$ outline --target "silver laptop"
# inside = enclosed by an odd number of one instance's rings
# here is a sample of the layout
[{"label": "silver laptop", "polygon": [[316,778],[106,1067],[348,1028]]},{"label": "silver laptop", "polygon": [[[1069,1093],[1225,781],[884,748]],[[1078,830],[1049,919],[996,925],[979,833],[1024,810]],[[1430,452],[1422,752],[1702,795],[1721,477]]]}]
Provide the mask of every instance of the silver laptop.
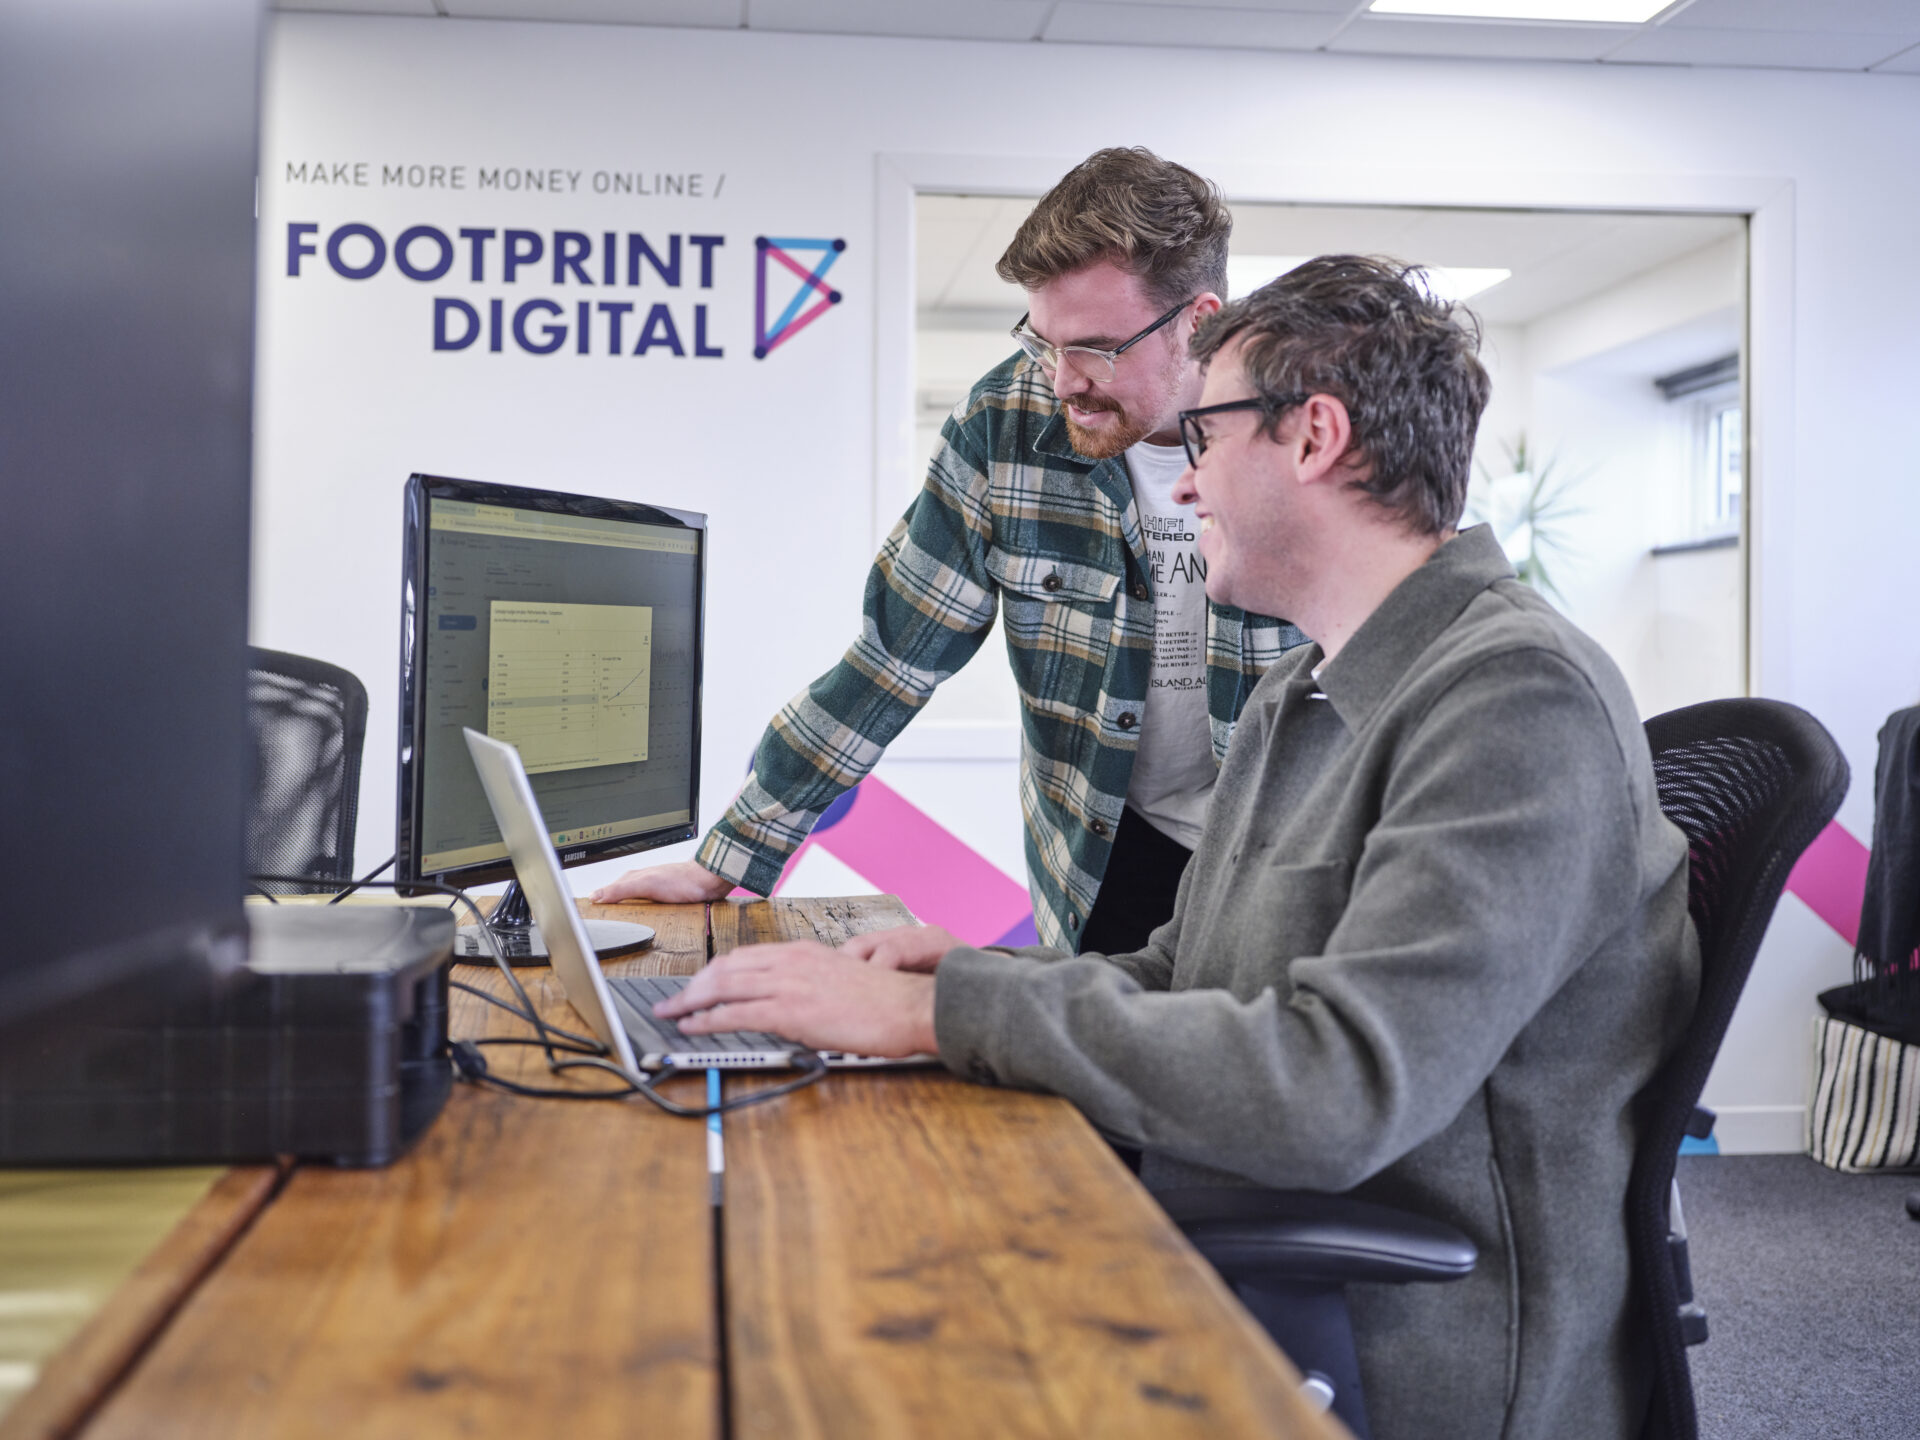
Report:
[{"label": "silver laptop", "polygon": [[[766,1069],[793,1067],[802,1048],[771,1034],[741,1031],[689,1037],[672,1021],[655,1017],[653,1005],[683,988],[691,977],[608,977],[603,973],[574,902],[518,752],[511,746],[467,728],[463,733],[536,923],[546,940],[552,967],[572,1005],[625,1070],[718,1069]],[[823,1051],[819,1056],[835,1067],[937,1063],[937,1057],[917,1056],[901,1061]]]}]

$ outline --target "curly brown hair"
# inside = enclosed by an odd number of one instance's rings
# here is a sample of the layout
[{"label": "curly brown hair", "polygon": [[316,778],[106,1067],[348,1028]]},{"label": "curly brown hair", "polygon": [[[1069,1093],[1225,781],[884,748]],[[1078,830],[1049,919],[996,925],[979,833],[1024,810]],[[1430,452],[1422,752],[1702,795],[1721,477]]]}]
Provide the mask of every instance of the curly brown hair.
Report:
[{"label": "curly brown hair", "polygon": [[1187,168],[1162,159],[1144,147],[1101,149],[1070,171],[1036,205],[995,267],[1001,278],[1030,291],[1073,271],[1105,259],[1139,275],[1156,304],[1171,305],[1209,291],[1226,297],[1226,259],[1233,220],[1217,186]]},{"label": "curly brown hair", "polygon": [[[1456,527],[1464,506],[1478,424],[1490,394],[1490,380],[1478,357],[1480,323],[1469,310],[1432,296],[1420,268],[1382,257],[1327,255],[1309,261],[1209,317],[1192,343],[1192,357],[1204,365],[1237,339],[1244,376],[1260,397],[1324,393],[1342,400],[1352,421],[1355,485],[1420,533],[1439,534]],[[1274,434],[1284,411],[1275,410],[1264,424]]]}]

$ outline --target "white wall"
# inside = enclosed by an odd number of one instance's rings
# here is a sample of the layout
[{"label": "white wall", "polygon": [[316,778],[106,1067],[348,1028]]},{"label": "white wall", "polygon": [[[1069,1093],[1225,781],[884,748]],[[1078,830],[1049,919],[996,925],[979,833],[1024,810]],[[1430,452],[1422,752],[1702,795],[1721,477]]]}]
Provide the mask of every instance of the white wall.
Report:
[{"label": "white wall", "polygon": [[1736,237],[1667,263],[1526,324],[1497,376],[1506,412],[1482,425],[1479,459],[1497,474],[1500,446],[1524,428],[1536,468],[1551,463],[1576,514],[1564,523],[1567,545],[1545,556],[1562,608],[1601,643],[1620,665],[1643,716],[1741,692],[1744,682],[1741,615],[1743,560],[1738,550],[1655,556],[1654,548],[1693,538],[1691,497],[1699,478],[1693,405],[1663,399],[1653,378],[1738,353],[1743,340],[1746,287],[1744,242]]},{"label": "white wall", "polygon": [[[1857,836],[1870,832],[1873,732],[1920,688],[1920,635],[1908,621],[1912,546],[1920,528],[1919,296],[1898,263],[1920,223],[1908,149],[1920,119],[1920,78],[1182,52],[281,14],[273,21],[265,133],[255,635],[261,642],[340,661],[366,678],[375,702],[360,859],[387,854],[393,783],[379,740],[393,725],[399,480],[415,468],[672,500],[715,516],[705,817],[724,803],[763,719],[846,644],[877,523],[915,484],[909,469],[912,328],[899,176],[963,174],[1027,194],[1099,145],[1142,142],[1211,174],[1245,199],[1756,210],[1753,351],[1757,689],[1808,706],[1837,733],[1859,777],[1842,817]],[[301,287],[285,278],[280,226],[296,214],[325,223],[374,215],[384,219],[690,230],[696,222],[741,237],[777,227],[849,238],[837,280],[848,301],[781,355],[625,371],[601,357],[500,357],[502,365],[447,365],[424,347],[406,283]],[[723,199],[609,206],[552,197],[507,206],[473,196],[288,191],[282,166],[296,158],[725,172]],[[1844,948],[1798,911],[1770,937],[1710,1096],[1775,1122],[1799,1101],[1810,995],[1844,971]],[[726,275],[731,347],[739,344],[742,268]],[[1075,92],[1120,97],[1094,107],[1035,100]],[[947,801],[957,817],[979,786],[955,785]]]}]

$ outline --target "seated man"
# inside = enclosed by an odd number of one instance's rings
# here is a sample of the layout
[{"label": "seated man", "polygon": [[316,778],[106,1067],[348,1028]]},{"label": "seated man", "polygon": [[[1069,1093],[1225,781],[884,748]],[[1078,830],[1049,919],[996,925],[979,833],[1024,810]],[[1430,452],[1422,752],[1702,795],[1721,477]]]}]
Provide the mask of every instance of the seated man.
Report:
[{"label": "seated man", "polygon": [[1207,372],[1201,406],[1182,415],[1210,599],[1292,618],[1314,642],[1283,657],[1255,688],[1231,745],[1173,916],[1139,953],[1106,957],[976,951],[937,931],[897,930],[832,951],[818,945],[757,946],[713,964],[674,1004],[687,1030],[766,1029],[818,1045],[894,1054],[933,1049],[963,1077],[1065,1095],[1106,1133],[1143,1148],[1148,1187],[1249,1184],[1346,1192],[1433,1215],[1466,1230],[1482,1257],[1472,1277],[1448,1286],[1350,1287],[1367,1408],[1381,1437],[1637,1436],[1649,1393],[1648,1363],[1631,1322],[1624,1198],[1639,1124],[1634,1099],[1677,1039],[1697,995],[1698,950],[1687,912],[1687,844],[1660,812],[1647,745],[1625,683],[1600,648],[1518,580],[1486,528],[1458,533],[1476,427],[1489,390],[1473,331],[1389,264],[1327,256],[1222,310],[1195,342]]}]

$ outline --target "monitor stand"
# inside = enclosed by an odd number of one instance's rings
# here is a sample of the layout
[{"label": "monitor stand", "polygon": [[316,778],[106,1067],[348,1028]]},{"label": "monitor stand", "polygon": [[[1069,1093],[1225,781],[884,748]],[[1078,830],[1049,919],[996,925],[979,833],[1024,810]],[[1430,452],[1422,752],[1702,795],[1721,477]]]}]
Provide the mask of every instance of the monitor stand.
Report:
[{"label": "monitor stand", "polygon": [[[517,881],[510,882],[486,922],[509,966],[536,966],[549,964],[549,954],[538,927],[533,922],[527,900]],[[604,957],[639,948],[654,940],[655,931],[648,926],[627,922],[586,919],[582,921],[596,954]],[[454,943],[454,957],[461,960],[489,961],[493,954],[477,925],[460,926]]]}]

